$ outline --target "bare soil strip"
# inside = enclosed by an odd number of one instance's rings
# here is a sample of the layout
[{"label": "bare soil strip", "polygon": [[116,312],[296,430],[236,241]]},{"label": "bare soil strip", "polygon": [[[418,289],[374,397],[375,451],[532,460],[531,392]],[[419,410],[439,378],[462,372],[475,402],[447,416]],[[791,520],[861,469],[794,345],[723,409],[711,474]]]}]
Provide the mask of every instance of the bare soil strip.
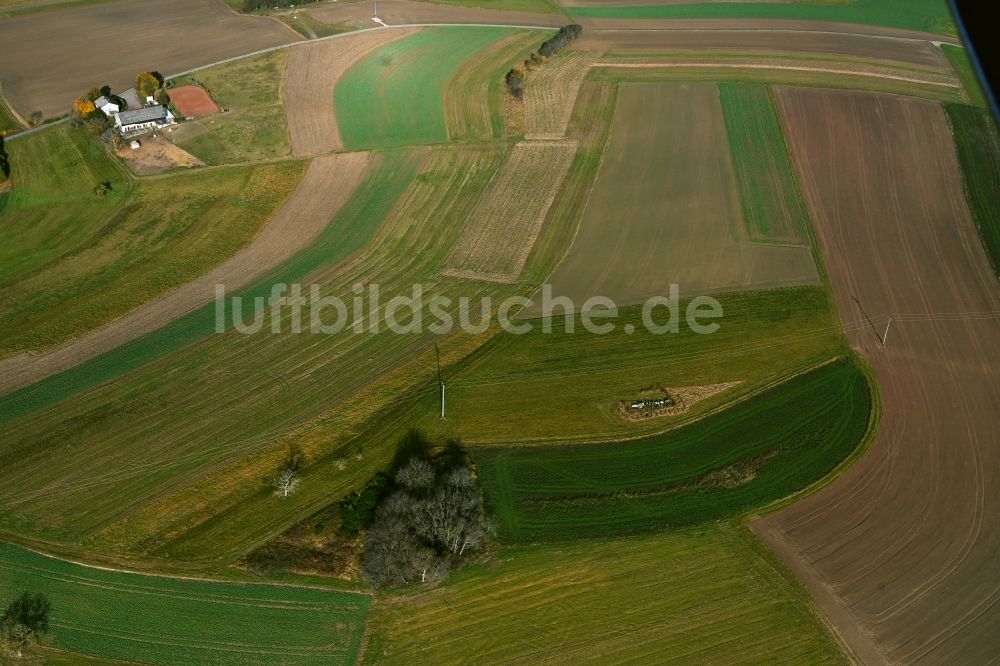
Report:
[{"label": "bare soil strip", "polygon": [[282,94],[293,155],[313,155],[343,149],[334,109],[333,90],[340,77],[354,64],[379,47],[410,34],[419,29],[396,29],[364,32],[354,35],[297,46],[289,51],[283,85]]},{"label": "bare soil strip", "polygon": [[831,32],[798,32],[783,30],[747,30],[692,29],[688,30],[594,30],[586,33],[580,43],[589,48],[605,50],[625,49],[638,51],[659,50],[687,50],[703,52],[721,51],[725,52],[766,51],[786,53],[827,54],[851,58],[881,60],[945,71],[949,70],[949,64],[939,49],[929,42],[904,40],[868,35],[861,35]]},{"label": "bare soil strip", "polygon": [[262,17],[237,15],[218,0],[122,0],[118,2],[95,4],[58,11],[32,14],[0,20],[0,40],[4,54],[0,61],[0,73],[8,101],[24,115],[39,110],[48,118],[69,112],[73,100],[91,86],[109,84],[116,92],[133,86],[136,74],[143,69],[157,70],[166,74],[263,49],[302,40],[300,36],[279,21]]},{"label": "bare soil strip", "polygon": [[524,95],[525,137],[531,139],[551,139],[565,136],[568,123],[582,82],[596,55],[588,50],[569,50],[561,53],[546,62],[539,68],[528,72]]},{"label": "bare soil strip", "polygon": [[[843,320],[869,319],[873,326],[847,333],[873,366],[882,398],[882,422],[870,449],[862,460],[817,494],[752,524],[755,531],[777,552],[814,596],[836,630],[863,663],[988,663],[1000,652],[1000,589],[995,579],[1000,530],[1000,371],[995,358],[1000,345],[1000,289],[982,248],[968,209],[947,119],[940,105],[915,99],[871,94],[778,88],[777,95],[804,192]],[[884,347],[881,343],[889,315],[894,317]]]},{"label": "bare soil strip", "polygon": [[[411,0],[378,0],[378,16],[388,25],[441,23],[493,24],[559,27],[569,22],[568,18],[560,14],[544,14],[528,12],[497,10],[448,4],[440,4]],[[377,26],[372,20],[372,3],[367,0],[357,0],[303,8],[303,11],[326,23],[348,22],[358,27],[368,28]]]},{"label": "bare soil strip", "polygon": [[532,142],[524,141],[515,146],[498,176],[469,219],[449,260],[446,274],[491,282],[511,283],[517,280],[530,253],[550,207],[569,168],[576,150],[576,142]]},{"label": "bare soil strip", "polygon": [[858,66],[853,66],[840,68],[772,63],[738,62],[719,62],[708,59],[703,62],[659,62],[641,63],[631,62],[627,63],[616,61],[594,63],[593,67],[632,68],[710,68],[776,70],[847,75],[895,80],[945,88],[959,89],[960,85],[957,79],[948,80],[944,77],[902,75],[884,71],[871,71]]},{"label": "bare soil strip", "polygon": [[188,312],[213,300],[216,284],[224,284],[228,292],[237,289],[290,257],[309,244],[337,213],[363,178],[370,160],[368,153],[350,153],[316,158],[308,169],[302,181],[275,217],[249,246],[204,276],[134,310],[125,316],[70,342],[38,355],[23,354],[0,360],[0,395],[76,365],[163,326]]}]

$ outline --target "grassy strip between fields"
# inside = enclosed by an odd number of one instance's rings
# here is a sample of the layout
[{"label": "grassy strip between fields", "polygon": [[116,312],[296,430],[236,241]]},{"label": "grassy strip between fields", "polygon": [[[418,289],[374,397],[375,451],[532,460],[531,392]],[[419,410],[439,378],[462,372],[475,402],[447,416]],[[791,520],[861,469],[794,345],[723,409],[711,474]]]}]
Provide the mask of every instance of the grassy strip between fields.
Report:
[{"label": "grassy strip between fields", "polygon": [[571,16],[593,19],[757,19],[826,21],[880,26],[921,31],[953,36],[957,34],[956,25],[945,0],[857,0],[848,4],[840,4],[805,2],[788,3],[768,2],[724,2],[626,6],[569,6],[564,8]]},{"label": "grassy strip between fields", "polygon": [[726,522],[671,533],[547,546],[506,547],[485,563],[457,572],[447,584],[431,591],[416,591],[378,600],[373,607],[365,663],[376,664],[544,663],[551,664],[665,663],[676,664],[841,664],[847,661],[812,611],[805,593],[744,528]]},{"label": "grassy strip between fields", "polygon": [[199,119],[183,122],[172,131],[171,140],[208,164],[241,163],[289,155],[291,151],[281,94],[281,86],[288,54],[286,49],[276,51],[199,71],[173,80],[175,86],[197,84],[205,88],[224,112]]},{"label": "grassy strip between fields", "polygon": [[722,519],[791,494],[827,474],[859,444],[867,431],[871,409],[871,396],[865,375],[853,362],[843,358],[800,375],[724,411],[663,434],[618,444],[551,446],[536,449],[500,448],[477,450],[474,456],[490,503],[498,521],[502,539],[509,542],[558,541],[671,528]]},{"label": "grassy strip between fields", "polygon": [[[400,151],[391,151],[381,156],[379,166],[357,190],[335,219],[330,223],[311,245],[278,267],[233,295],[241,296],[248,309],[256,297],[268,299],[273,284],[277,282],[292,283],[300,281],[311,272],[324,265],[332,265],[349,257],[364,247],[415,175],[418,161],[415,155]],[[122,375],[211,335],[215,325],[215,305],[207,304],[161,329],[126,344],[76,367],[0,398],[0,423],[8,422]]]},{"label": "grassy strip between fields", "polygon": [[744,223],[749,240],[760,242],[776,242],[809,245],[808,220],[795,180],[782,129],[770,92],[767,87],[735,84],[720,84],[719,88],[735,174],[740,191]]},{"label": "grassy strip between fields", "polygon": [[149,576],[90,568],[51,558],[8,544],[0,544],[0,599],[9,599],[26,590],[44,593],[52,603],[49,640],[57,648],[101,657],[159,664],[222,664],[243,663],[266,664],[352,664],[356,659],[372,599],[367,595],[288,586],[240,584]]},{"label": "grassy strip between fields", "polygon": [[449,81],[458,68],[477,52],[502,38],[515,33],[515,29],[484,27],[438,27],[423,30],[388,44],[370,54],[351,68],[337,84],[334,91],[335,109],[343,142],[348,149],[358,149],[446,142],[448,138],[443,105],[443,97]]},{"label": "grassy strip between fields", "polygon": [[507,11],[530,12],[549,14],[559,14],[563,12],[552,0],[422,0],[434,4],[462,6]]},{"label": "grassy strip between fields", "polygon": [[985,249],[995,273],[1000,277],[1000,137],[996,123],[987,109],[951,104],[946,107],[953,134],[964,180],[967,199]]},{"label": "grassy strip between fields", "polygon": [[944,44],[940,47],[951,64],[956,74],[962,83],[968,102],[974,106],[986,107],[987,103],[983,89],[977,74],[965,48]]}]

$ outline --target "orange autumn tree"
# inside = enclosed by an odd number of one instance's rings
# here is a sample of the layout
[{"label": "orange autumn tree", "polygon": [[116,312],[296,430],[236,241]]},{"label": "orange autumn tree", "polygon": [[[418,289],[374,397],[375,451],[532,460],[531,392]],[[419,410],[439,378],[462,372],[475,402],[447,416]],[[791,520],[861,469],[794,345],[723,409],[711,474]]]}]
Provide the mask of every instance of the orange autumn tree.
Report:
[{"label": "orange autumn tree", "polygon": [[86,97],[80,97],[74,101],[74,110],[80,117],[86,117],[93,113],[96,109],[95,108],[94,102]]},{"label": "orange autumn tree", "polygon": [[148,96],[153,96],[157,90],[161,87],[161,80],[154,74],[148,71],[144,71],[137,74],[135,88],[139,95],[141,100]]}]

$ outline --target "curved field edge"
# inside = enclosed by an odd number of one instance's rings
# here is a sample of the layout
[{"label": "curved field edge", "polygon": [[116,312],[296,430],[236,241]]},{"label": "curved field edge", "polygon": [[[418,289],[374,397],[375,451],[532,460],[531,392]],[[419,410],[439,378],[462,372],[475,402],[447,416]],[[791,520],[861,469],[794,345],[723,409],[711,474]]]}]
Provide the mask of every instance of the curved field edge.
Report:
[{"label": "curved field edge", "polygon": [[617,444],[552,446],[531,448],[477,449],[474,457],[490,504],[499,523],[501,538],[507,542],[559,541],[672,528],[727,518],[792,494],[830,473],[862,443],[871,423],[872,396],[866,375],[849,359],[841,358],[795,377],[752,398],[686,426],[659,435]]},{"label": "curved field edge", "polygon": [[[416,173],[416,160],[403,152],[391,152],[375,157],[375,166],[341,211],[309,246],[281,265],[231,296],[243,298],[248,310],[255,298],[268,298],[273,284],[298,282],[319,267],[343,261],[361,250],[374,235],[380,224]],[[211,303],[195,310],[164,327],[64,372],[0,397],[0,424],[20,418],[139,368],[212,335],[215,330],[215,305]]]},{"label": "curved field edge", "polygon": [[775,2],[732,2],[652,4],[648,5],[595,7],[591,6],[564,6],[565,11],[574,17],[596,19],[759,19],[818,21],[878,26],[935,33],[952,37],[957,35],[956,25],[944,0],[857,0],[848,4],[812,2],[779,3]]},{"label": "curved field edge", "polygon": [[[0,543],[0,598],[11,598],[25,589],[43,593],[51,600],[50,631],[45,642],[59,649],[101,657],[141,662],[219,664],[241,662],[252,656],[254,663],[353,664],[359,651],[371,600],[367,595],[314,588],[161,577],[107,569],[98,569],[42,555],[14,545]],[[100,609],[99,621],[95,616],[95,609]]]}]

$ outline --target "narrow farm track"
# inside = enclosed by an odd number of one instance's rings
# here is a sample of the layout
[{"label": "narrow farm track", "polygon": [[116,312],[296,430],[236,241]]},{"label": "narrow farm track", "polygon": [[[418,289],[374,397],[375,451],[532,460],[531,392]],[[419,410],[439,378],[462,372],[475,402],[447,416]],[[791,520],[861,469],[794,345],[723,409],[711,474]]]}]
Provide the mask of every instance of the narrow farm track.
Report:
[{"label": "narrow farm track", "polygon": [[1000,541],[1000,375],[995,356],[1000,344],[1000,293],[968,212],[947,119],[938,104],[872,94],[782,89],[777,94],[803,188],[843,319],[870,318],[882,328],[893,313],[908,312],[892,324],[884,349],[872,329],[848,331],[849,338],[870,361],[881,389],[883,417],[871,451],[855,466],[817,495],[753,523],[753,529],[777,552],[811,592],[845,641],[864,663],[987,663],[1000,650],[1000,587],[995,574]]},{"label": "narrow farm track", "polygon": [[293,156],[312,155],[343,149],[333,105],[334,87],[344,72],[371,52],[416,30],[402,28],[394,30],[372,30],[349,35],[342,38],[306,44],[289,52],[282,89],[282,94]]},{"label": "narrow farm track", "polygon": [[224,284],[229,291],[239,288],[284,261],[309,244],[331,220],[349,198],[365,174],[370,159],[368,153],[351,153],[316,158],[287,202],[251,244],[218,267],[195,280],[134,310],[125,316],[56,348],[38,355],[21,354],[0,360],[0,395],[72,367],[159,328],[214,298],[216,284]]}]

